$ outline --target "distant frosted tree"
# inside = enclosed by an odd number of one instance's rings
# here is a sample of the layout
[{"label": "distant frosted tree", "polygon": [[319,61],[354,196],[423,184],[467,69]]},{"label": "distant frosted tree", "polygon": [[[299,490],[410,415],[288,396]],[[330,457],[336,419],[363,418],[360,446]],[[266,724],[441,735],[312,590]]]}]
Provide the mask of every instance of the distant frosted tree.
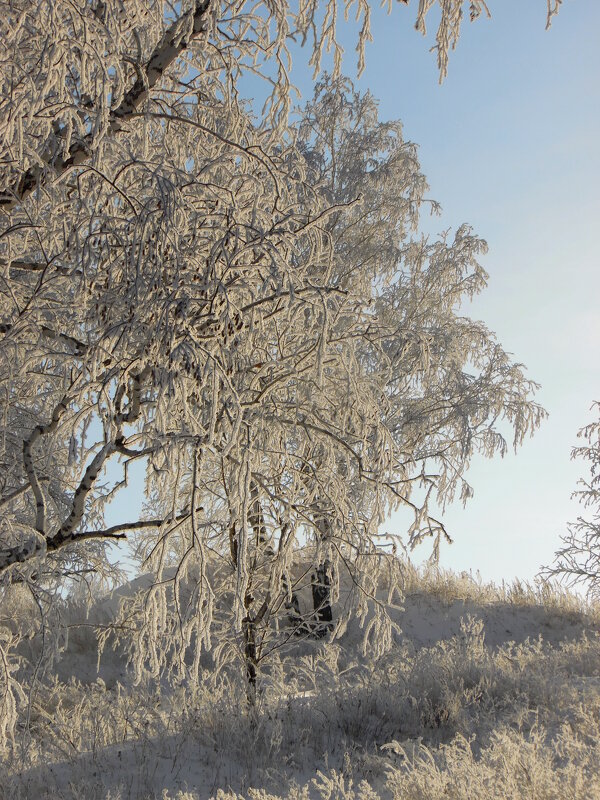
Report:
[{"label": "distant frosted tree", "polygon": [[[563,539],[563,546],[557,551],[553,565],[544,569],[543,574],[547,577],[558,577],[569,585],[583,584],[587,589],[588,595],[595,598],[600,597],[600,420],[583,427],[578,433],[579,437],[586,440],[587,444],[573,448],[572,457],[589,462],[589,478],[579,481],[581,488],[573,493],[587,510],[591,510],[591,516],[579,517],[576,522],[570,524],[568,533]],[[596,412],[600,412],[600,403],[596,402],[593,407]]]}]

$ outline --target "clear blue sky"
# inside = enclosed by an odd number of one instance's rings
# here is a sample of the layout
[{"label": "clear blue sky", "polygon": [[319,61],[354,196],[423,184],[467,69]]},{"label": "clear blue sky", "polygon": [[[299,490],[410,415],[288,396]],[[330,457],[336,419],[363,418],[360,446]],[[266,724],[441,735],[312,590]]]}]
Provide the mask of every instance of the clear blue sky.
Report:
[{"label": "clear blue sky", "polygon": [[[464,510],[459,504],[444,516],[456,543],[442,552],[442,564],[453,568],[479,570],[485,579],[533,578],[542,563],[550,563],[568,522],[582,511],[569,497],[586,466],[569,460],[578,429],[589,420],[592,400],[600,399],[600,199],[600,2],[596,0],[566,0],[550,31],[545,31],[545,0],[489,0],[492,20],[482,18],[472,25],[466,22],[457,48],[451,56],[448,77],[440,87],[434,54],[429,52],[436,27],[433,13],[427,41],[413,30],[417,2],[396,5],[391,16],[373,7],[373,42],[367,49],[367,68],[357,85],[379,97],[381,118],[403,120],[405,137],[417,143],[432,197],[442,204],[443,216],[427,223],[427,229],[436,232],[468,221],[491,247],[483,263],[490,276],[488,289],[465,312],[484,321],[542,387],[537,397],[551,415],[540,430],[518,453],[499,460],[477,459],[469,474],[476,494]],[[294,77],[305,95],[313,93],[308,72],[297,58]],[[342,36],[349,45],[343,71],[354,77],[353,37],[348,29]],[[404,518],[399,515],[388,522],[388,530],[401,528]]]},{"label": "clear blue sky", "polygon": [[[550,31],[545,31],[545,0],[487,0],[494,18],[466,24],[456,51],[451,55],[448,78],[440,87],[434,55],[429,52],[435,28],[432,15],[429,41],[413,31],[417,0],[407,7],[397,2],[390,17],[373,7],[373,42],[367,49],[367,68],[357,85],[380,98],[380,117],[402,119],[406,138],[419,144],[422,167],[430,182],[430,196],[442,203],[443,215],[426,224],[433,233],[468,221],[491,247],[483,263],[490,276],[488,289],[464,312],[485,322],[542,387],[537,397],[551,415],[540,430],[515,456],[474,462],[469,477],[476,493],[465,509],[455,505],[444,518],[456,542],[442,551],[442,566],[477,571],[486,579],[533,578],[542,564],[551,562],[567,523],[582,511],[570,495],[586,467],[569,459],[578,429],[589,420],[592,400],[600,400],[600,199],[600,0],[566,0]],[[301,57],[296,58],[293,78],[307,99],[312,93],[312,79]],[[341,36],[349,44],[343,71],[355,78],[354,37],[349,27]],[[387,530],[399,531],[407,525],[399,515],[388,522]],[[122,504],[109,509],[109,523],[122,517]]]},{"label": "clear blue sky", "polygon": [[409,28],[416,5],[395,7],[393,17],[374,11],[373,43],[367,53],[367,67],[360,84],[380,98],[381,117],[402,119],[407,137],[419,144],[422,165],[434,196],[445,209],[438,230],[467,221],[489,242],[490,250],[483,263],[490,275],[488,290],[471,306],[469,314],[482,319],[542,386],[538,398],[551,415],[540,430],[515,456],[493,461],[479,459],[469,474],[476,493],[464,511],[459,505],[445,515],[456,542],[442,554],[442,563],[454,568],[479,570],[485,579],[533,578],[542,563],[549,563],[569,520],[575,519],[582,509],[569,496],[586,467],[569,459],[578,428],[591,419],[589,407],[600,395],[600,146],[600,3],[595,0],[566,0],[550,31],[545,31],[545,2],[541,0],[493,0],[489,4],[493,17],[466,26],[451,60],[447,80],[439,87],[434,58],[422,38]]}]

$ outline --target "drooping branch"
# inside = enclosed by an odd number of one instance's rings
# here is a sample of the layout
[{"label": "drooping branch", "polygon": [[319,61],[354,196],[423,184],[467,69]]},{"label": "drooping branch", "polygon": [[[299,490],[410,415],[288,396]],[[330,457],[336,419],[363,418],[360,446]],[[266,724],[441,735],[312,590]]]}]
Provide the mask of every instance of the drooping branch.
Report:
[{"label": "drooping branch", "polygon": [[[145,65],[138,68],[138,77],[116,108],[110,111],[106,135],[114,134],[121,130],[124,122],[131,118],[147,99],[151,90],[157,83],[168,68],[189,45],[190,38],[204,32],[204,19],[210,5],[210,0],[197,0],[193,9],[175,21],[166,31]],[[21,203],[37,188],[43,184],[49,171],[58,176],[65,172],[68,168],[82,165],[90,155],[92,136],[88,134],[80,140],[72,143],[65,156],[54,140],[49,140],[39,157],[40,162],[26,170],[9,192],[0,192],[0,207],[9,211]]]},{"label": "drooping branch", "polygon": [[547,0],[547,10],[548,8],[547,17],[546,30],[550,29],[552,22],[552,18],[558,14],[560,7],[562,3],[562,0]]}]

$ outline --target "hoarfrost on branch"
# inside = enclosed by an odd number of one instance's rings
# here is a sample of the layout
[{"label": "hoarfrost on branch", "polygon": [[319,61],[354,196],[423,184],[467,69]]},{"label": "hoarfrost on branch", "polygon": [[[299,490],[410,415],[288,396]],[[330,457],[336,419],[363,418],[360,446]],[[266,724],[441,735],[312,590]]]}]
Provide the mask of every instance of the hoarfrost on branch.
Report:
[{"label": "hoarfrost on branch", "polygon": [[[274,646],[272,620],[292,614],[294,598],[313,569],[334,603],[342,570],[351,573],[355,590],[347,610],[366,622],[369,603],[376,609],[364,638],[377,650],[390,643],[389,621],[377,596],[381,574],[394,586],[393,559],[382,554],[378,531],[390,509],[403,504],[415,512],[408,543],[448,535],[428,509],[429,498],[469,497],[465,471],[473,454],[505,452],[504,419],[517,445],[536,428],[544,412],[531,399],[534,386],[484,326],[459,314],[460,302],[484,288],[486,276],[477,259],[486,246],[466,225],[434,242],[415,235],[426,186],[412,145],[404,140],[400,124],[379,122],[376,102],[341,77],[335,3],[185,2],[174,8],[160,1],[1,2],[3,52],[0,63],[0,566],[6,592],[15,580],[37,586],[94,570],[109,579],[115,570],[106,557],[106,541],[129,537],[156,580],[139,604],[134,662],[137,672],[188,674],[187,649],[196,648],[191,672],[200,670],[199,653],[217,638],[219,659],[243,636],[246,663],[255,666]],[[324,52],[334,49],[334,74],[323,78],[297,120],[290,122],[290,46],[292,39],[308,40],[316,75]],[[146,465],[145,513],[137,520],[106,526],[104,509],[127,483],[134,462]],[[241,95],[243,75],[261,75],[273,86],[262,116],[254,117]],[[438,46],[442,74],[448,49],[457,41],[460,3],[444,3]],[[345,14],[354,9],[362,23],[358,39],[359,67],[369,35],[369,3],[346,1]],[[420,29],[433,2],[419,3]],[[484,3],[472,3],[472,16],[487,10]]]}]

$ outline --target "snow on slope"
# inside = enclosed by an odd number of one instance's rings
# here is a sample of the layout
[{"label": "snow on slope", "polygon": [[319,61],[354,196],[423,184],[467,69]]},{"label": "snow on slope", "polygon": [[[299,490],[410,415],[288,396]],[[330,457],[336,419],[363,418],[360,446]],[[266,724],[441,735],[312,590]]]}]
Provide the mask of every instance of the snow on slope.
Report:
[{"label": "snow on slope", "polygon": [[[96,672],[96,653],[90,627],[74,626],[57,672],[62,685],[52,691],[39,689],[32,716],[32,736],[37,748],[37,763],[19,762],[18,752],[5,762],[6,776],[0,780],[0,797],[21,798],[177,798],[181,800],[299,798],[438,800],[451,785],[454,798],[561,798],[567,794],[577,800],[600,798],[600,641],[597,634],[600,612],[563,593],[518,586],[499,588],[482,586],[468,577],[432,571],[424,575],[407,572],[404,609],[393,613],[403,632],[396,637],[392,652],[375,664],[361,653],[362,630],[353,622],[335,645],[301,640],[287,666],[288,681],[261,698],[254,712],[245,706],[243,681],[226,683],[193,693],[183,687],[157,695],[154,687],[131,687],[123,653],[106,652]],[[85,623],[106,624],[114,612],[116,598],[106,598],[92,609]]]}]

